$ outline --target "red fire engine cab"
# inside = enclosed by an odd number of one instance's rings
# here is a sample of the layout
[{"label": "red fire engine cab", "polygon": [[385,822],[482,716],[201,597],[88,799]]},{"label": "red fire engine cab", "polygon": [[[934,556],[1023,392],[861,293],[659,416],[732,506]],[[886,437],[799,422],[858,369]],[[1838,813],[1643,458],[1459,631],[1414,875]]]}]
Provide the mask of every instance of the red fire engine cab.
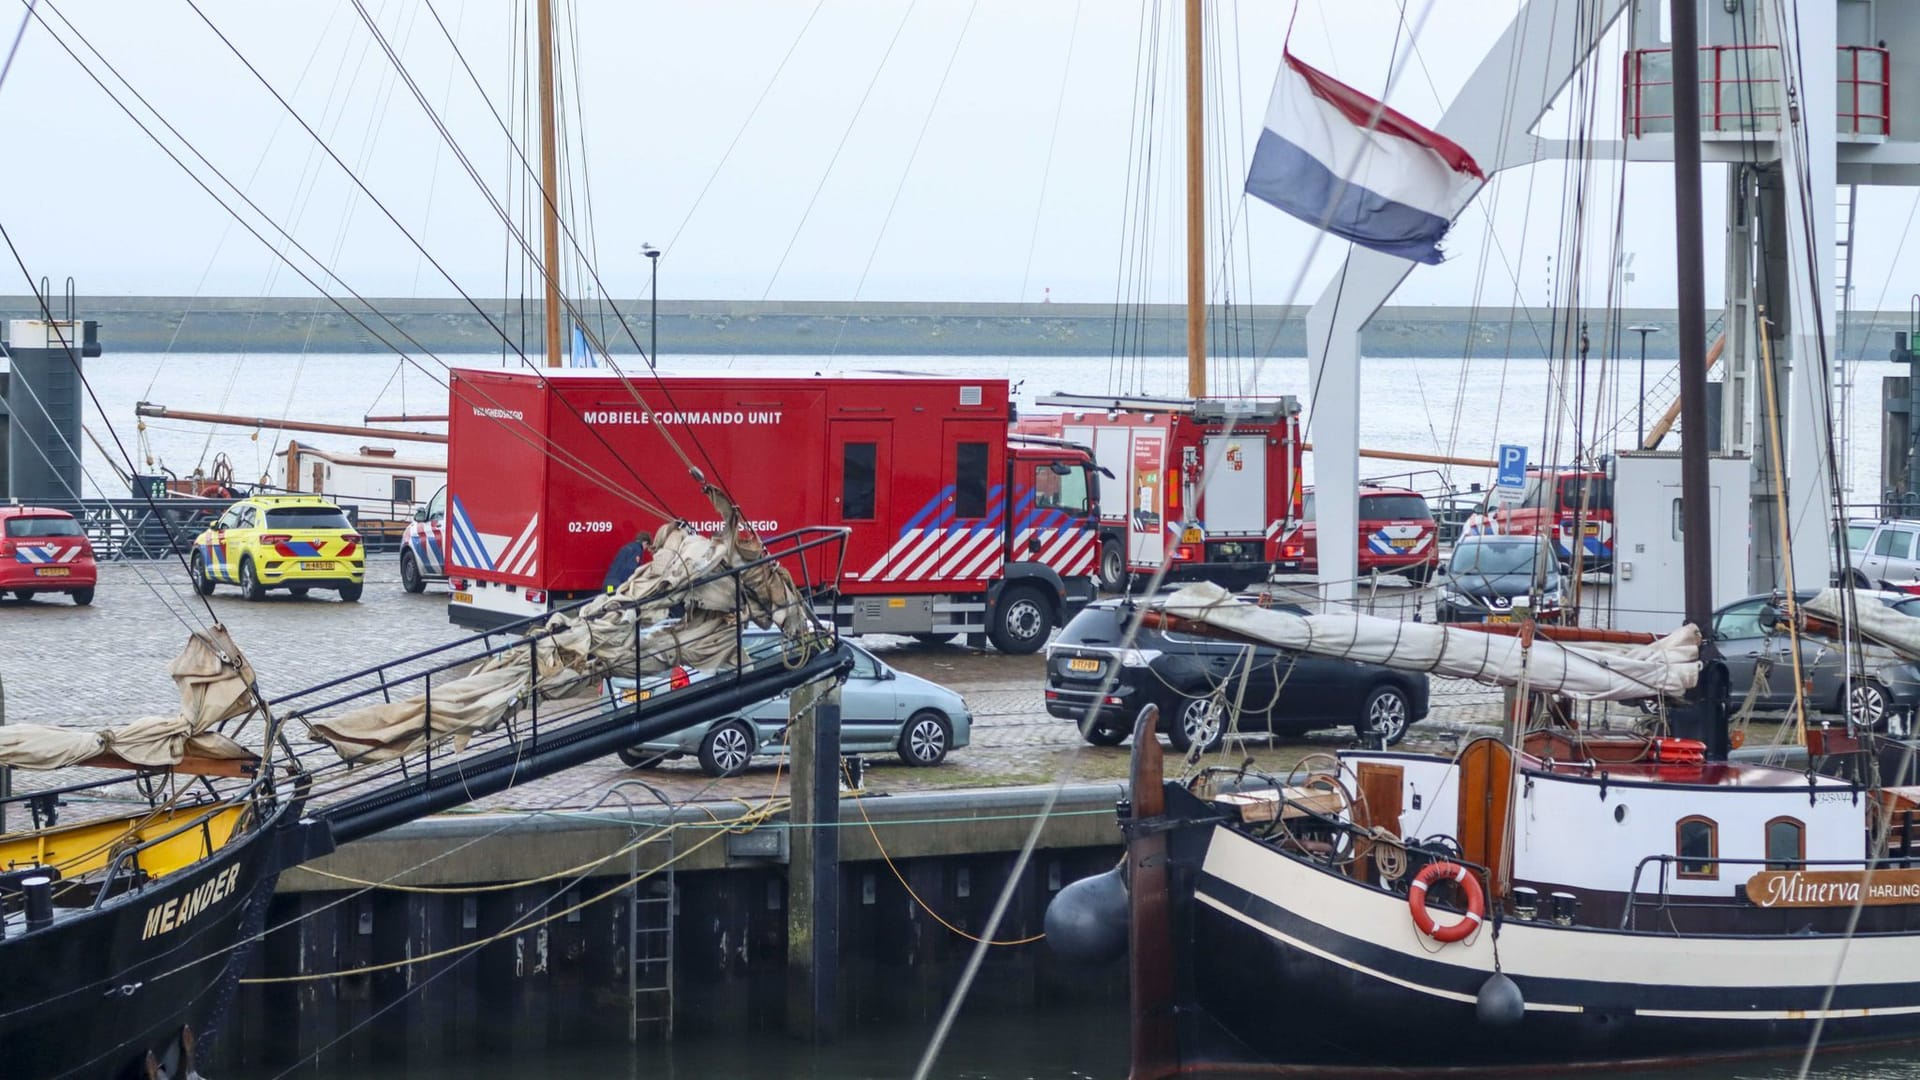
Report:
[{"label": "red fire engine cab", "polygon": [[596,369],[557,369],[540,372],[462,369],[451,373],[449,430],[448,573],[452,622],[475,627],[498,626],[602,589],[604,576],[619,547],[663,523],[657,507],[705,532],[721,526],[681,454],[729,493],[762,537],[816,524],[848,528],[843,577],[836,593],[814,597],[819,610],[849,632],[990,638],[1004,652],[1030,652],[1094,597],[1099,481],[1088,449],[1009,434],[1011,403],[1006,380],[848,374],[805,378],[711,375],[625,380]]},{"label": "red fire engine cab", "polygon": [[1209,579],[1231,587],[1266,579],[1278,555],[1277,545],[1300,516],[1302,443],[1297,399],[1291,396],[1235,399],[1191,399],[1058,393],[1037,398],[1036,405],[1064,409],[1060,414],[1024,416],[1015,426],[1018,431],[1055,436],[1093,448],[1096,462],[1120,490],[1101,503],[1099,581],[1108,590],[1123,587],[1129,574],[1141,579],[1168,564],[1168,580]]}]

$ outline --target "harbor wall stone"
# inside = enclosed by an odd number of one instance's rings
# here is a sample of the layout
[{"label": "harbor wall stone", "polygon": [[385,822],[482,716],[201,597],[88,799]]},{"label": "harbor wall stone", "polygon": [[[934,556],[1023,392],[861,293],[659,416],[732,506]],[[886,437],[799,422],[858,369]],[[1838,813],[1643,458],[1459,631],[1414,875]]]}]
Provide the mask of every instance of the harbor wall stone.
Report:
[{"label": "harbor wall stone", "polygon": [[[1185,353],[1183,305],[950,303],[946,302],[675,301],[659,304],[659,344],[662,354],[1171,356]],[[377,352],[501,354],[504,348],[537,354],[542,348],[541,303],[514,299],[405,298],[346,301],[347,310],[313,298],[81,296],[74,303],[78,316],[99,321],[107,358],[115,352]],[[1596,308],[1573,315],[1549,309],[1389,306],[1375,317],[1363,338],[1367,355],[1441,357],[1466,355],[1535,358],[1566,352],[1563,342],[1587,323],[1591,355],[1638,356],[1639,338],[1622,328],[1638,324],[1662,327],[1645,342],[1650,359],[1675,356],[1675,315],[1671,309],[1627,309],[1612,315],[1617,332],[1608,336],[1608,313]],[[1210,310],[1210,350],[1214,355],[1252,357],[1306,355],[1302,306],[1255,305]],[[641,353],[650,337],[645,299],[586,307],[586,323],[615,355]],[[1908,325],[1906,312],[1853,312],[1847,327],[1848,358],[1880,358],[1891,345],[1891,331]],[[38,318],[39,306],[33,297],[0,297],[0,318]]]},{"label": "harbor wall stone", "polygon": [[[671,939],[674,1025],[677,1035],[783,1030],[786,1006],[787,868],[778,837],[783,821],[690,850],[738,805],[531,815],[509,828],[503,815],[442,816],[401,827],[284,874],[267,920],[272,931],[249,956],[248,979],[381,967],[503,935],[499,940],[441,958],[333,978],[244,984],[205,1064],[227,1073],[283,1068],[321,1050],[327,1066],[444,1067],[454,1062],[622,1045],[628,1037],[630,958],[657,956]],[[849,799],[842,807],[840,995],[842,1031],[937,1018],[1015,864],[1048,788],[902,794],[870,801],[865,817]],[[1039,935],[1047,903],[1062,886],[1111,868],[1123,850],[1112,808],[1124,785],[1102,784],[1065,787],[995,937],[1015,941]],[[1123,971],[1073,969],[1034,942],[990,951],[972,995],[988,1009],[1022,1009],[1125,998]],[[677,856],[671,880],[658,872],[640,882],[639,904],[630,905],[625,887],[634,872],[625,853],[581,876],[533,882],[606,856],[673,820],[709,826],[676,834],[675,846],[650,842],[633,852],[640,871]],[[388,880],[449,891],[362,889],[345,879]],[[606,893],[613,896],[557,918],[549,917]],[[641,1039],[662,1038],[658,1024],[642,1026]],[[642,969],[657,980],[663,965]]]}]

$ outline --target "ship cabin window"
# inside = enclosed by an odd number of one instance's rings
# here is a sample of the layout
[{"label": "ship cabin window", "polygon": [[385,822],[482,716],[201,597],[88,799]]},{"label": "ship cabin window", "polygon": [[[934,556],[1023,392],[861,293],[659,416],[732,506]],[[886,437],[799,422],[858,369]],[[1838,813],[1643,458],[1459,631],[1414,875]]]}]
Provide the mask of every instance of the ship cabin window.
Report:
[{"label": "ship cabin window", "polygon": [[414,481],[413,477],[395,476],[392,478],[392,501],[399,503],[412,503],[414,499]]},{"label": "ship cabin window", "polygon": [[846,521],[872,520],[875,516],[875,499],[877,444],[870,442],[850,442],[843,445],[843,474],[842,479],[843,501],[841,520]]},{"label": "ship cabin window", "polygon": [[955,460],[954,516],[959,519],[978,519],[987,516],[987,503],[989,447],[986,443],[963,442],[956,445]]},{"label": "ship cabin window", "polygon": [[1683,819],[1676,826],[1677,876],[1682,879],[1717,879],[1717,824],[1709,818],[1696,816]]},{"label": "ship cabin window", "polygon": [[1765,848],[1768,870],[1789,870],[1801,868],[1805,857],[1804,824],[1795,818],[1782,816],[1772,819],[1765,825]]}]

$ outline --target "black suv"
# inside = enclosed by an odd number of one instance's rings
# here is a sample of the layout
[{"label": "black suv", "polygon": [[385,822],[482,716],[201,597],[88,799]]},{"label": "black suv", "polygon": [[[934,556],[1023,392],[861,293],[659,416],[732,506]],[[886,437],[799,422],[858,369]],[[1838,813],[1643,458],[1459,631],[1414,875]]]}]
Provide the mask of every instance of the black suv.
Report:
[{"label": "black suv", "polygon": [[[1429,695],[1427,675],[1369,664],[1297,654],[1272,648],[1141,627],[1130,648],[1120,648],[1135,611],[1131,601],[1119,599],[1094,603],[1075,616],[1048,647],[1046,702],[1049,715],[1079,722],[1084,738],[1097,745],[1117,745],[1126,739],[1141,708],[1150,703],[1160,706],[1159,728],[1177,750],[1216,745],[1226,732],[1225,707],[1241,702],[1241,729],[1287,734],[1348,725],[1391,746],[1403,738],[1410,724],[1428,715]],[[1110,672],[1114,677],[1090,724],[1082,723]],[[1278,604],[1277,609],[1305,615],[1296,605]]]}]

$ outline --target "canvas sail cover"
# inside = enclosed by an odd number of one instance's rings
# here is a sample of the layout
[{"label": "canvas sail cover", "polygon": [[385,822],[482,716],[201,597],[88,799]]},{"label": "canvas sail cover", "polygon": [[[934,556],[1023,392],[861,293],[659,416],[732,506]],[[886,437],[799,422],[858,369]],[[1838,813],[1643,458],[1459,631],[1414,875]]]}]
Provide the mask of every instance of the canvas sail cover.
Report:
[{"label": "canvas sail cover", "polygon": [[1195,583],[1179,590],[1154,606],[1166,612],[1290,651],[1359,661],[1506,686],[1518,685],[1524,680],[1531,689],[1581,700],[1628,700],[1681,695],[1696,683],[1700,671],[1698,630],[1689,624],[1648,645],[1561,644],[1537,638],[1526,649],[1518,638],[1443,625],[1416,623],[1358,614],[1301,615],[1256,606],[1211,583]]},{"label": "canvas sail cover", "polygon": [[[1866,669],[1871,670],[1899,662],[1902,657],[1920,661],[1920,620],[1887,607],[1872,594],[1859,590],[1852,605],[1851,624],[1857,628],[1863,645],[1862,653]],[[1828,587],[1800,607],[1807,613],[1843,627],[1849,620],[1844,612],[1842,590]]]},{"label": "canvas sail cover", "polygon": [[179,763],[189,753],[197,756],[242,759],[253,756],[248,750],[213,729],[219,723],[246,714],[252,706],[252,669],[221,625],[193,633],[168,669],[180,696],[180,711],[174,715],[142,717],[115,729],[87,730],[34,725],[0,725],[0,765],[38,770],[63,768],[109,753],[136,765],[162,767]]},{"label": "canvas sail cover", "polygon": [[[809,605],[784,568],[772,561],[688,589],[689,584],[755,563],[767,554],[761,540],[741,529],[738,512],[717,489],[707,491],[726,526],[709,538],[678,522],[663,524],[652,539],[653,557],[612,593],[594,599],[575,612],[556,614],[547,621],[545,634],[530,638],[527,646],[499,653],[465,676],[434,684],[428,694],[361,708],[333,716],[304,718],[311,732],[351,762],[386,761],[446,741],[458,752],[474,737],[497,728],[531,703],[596,691],[601,681],[612,676],[639,678],[683,665],[709,671],[739,665],[737,630],[741,619],[800,638],[814,624]],[[668,618],[676,604],[683,610],[679,619]]]}]

